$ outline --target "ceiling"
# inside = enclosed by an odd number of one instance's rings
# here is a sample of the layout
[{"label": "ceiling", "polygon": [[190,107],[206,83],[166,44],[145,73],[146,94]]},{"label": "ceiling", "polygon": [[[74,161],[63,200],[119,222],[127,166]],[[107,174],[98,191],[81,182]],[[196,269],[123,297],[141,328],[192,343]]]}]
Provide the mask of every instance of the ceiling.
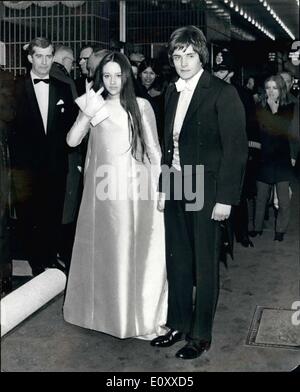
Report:
[{"label": "ceiling", "polygon": [[[267,9],[267,8],[263,6],[263,3],[258,0],[234,0],[233,2],[239,6],[241,6],[249,12],[256,20],[264,25],[276,38],[276,39],[291,40],[289,36],[273,17]],[[299,39],[299,7],[296,0],[267,0],[267,2],[274,11],[282,21],[293,34],[296,38],[294,39]]]}]

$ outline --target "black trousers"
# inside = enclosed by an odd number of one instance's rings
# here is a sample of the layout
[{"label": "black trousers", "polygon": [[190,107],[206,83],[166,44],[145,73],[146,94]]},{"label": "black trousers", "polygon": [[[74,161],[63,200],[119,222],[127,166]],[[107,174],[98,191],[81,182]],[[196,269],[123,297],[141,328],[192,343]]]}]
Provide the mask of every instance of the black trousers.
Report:
[{"label": "black trousers", "polygon": [[62,174],[49,173],[37,175],[27,183],[25,187],[27,194],[18,192],[18,186],[16,187],[17,199],[16,207],[17,217],[22,227],[21,231],[24,237],[25,249],[25,253],[32,268],[47,267],[56,261],[58,246],[60,228],[62,217],[66,179],[66,175]]},{"label": "black trousers", "polygon": [[[165,211],[166,252],[167,274],[169,288],[167,325],[171,328],[178,330],[187,334],[189,339],[198,340],[211,340],[213,322],[219,291],[219,260],[221,240],[220,231],[220,223],[211,219],[211,215],[214,204],[215,179],[207,177],[205,178],[204,205],[202,211],[186,211],[186,199],[174,200],[171,190],[170,200],[166,200]],[[196,288],[195,303],[193,299],[193,288]]]}]

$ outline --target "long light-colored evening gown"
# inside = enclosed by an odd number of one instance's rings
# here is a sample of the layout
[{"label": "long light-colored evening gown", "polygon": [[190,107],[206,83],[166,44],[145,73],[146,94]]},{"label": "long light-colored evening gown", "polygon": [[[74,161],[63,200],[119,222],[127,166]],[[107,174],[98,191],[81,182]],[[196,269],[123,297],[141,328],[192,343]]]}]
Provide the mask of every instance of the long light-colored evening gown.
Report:
[{"label": "long light-colored evening gown", "polygon": [[[105,106],[109,116],[90,130],[89,143],[85,167],[84,190],[78,219],[64,306],[64,317],[66,321],[79,326],[103,332],[120,338],[139,337],[164,333],[161,327],[165,324],[167,309],[167,286],[165,260],[164,225],[163,214],[157,210],[157,187],[160,170],[160,158],[161,154],[157,134],[154,114],[150,105],[146,100],[137,98],[143,122],[144,135],[149,161],[146,157],[143,164],[132,157],[130,146],[130,136],[127,114],[120,104],[118,100],[106,100]],[[79,125],[75,123],[72,129]]]}]

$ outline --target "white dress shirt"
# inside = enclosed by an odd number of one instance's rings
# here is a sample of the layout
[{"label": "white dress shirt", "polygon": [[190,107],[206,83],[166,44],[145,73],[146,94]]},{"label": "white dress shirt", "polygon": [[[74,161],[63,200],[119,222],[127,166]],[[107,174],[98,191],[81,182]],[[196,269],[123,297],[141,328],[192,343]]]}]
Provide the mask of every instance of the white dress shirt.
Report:
[{"label": "white dress shirt", "polygon": [[30,74],[31,74],[32,81],[35,93],[39,107],[40,112],[42,117],[45,133],[47,132],[47,119],[48,115],[49,99],[49,84],[42,82],[40,82],[36,84],[34,84],[33,80],[36,79],[49,79],[49,75],[42,78],[38,76],[31,70]]},{"label": "white dress shirt", "polygon": [[186,81],[180,78],[178,80],[175,84],[177,90],[180,94],[176,111],[173,130],[173,156],[172,165],[176,170],[181,171],[179,152],[179,140],[180,134],[184,119],[188,110],[194,91],[201,76],[204,70],[202,68],[199,72],[190,79]]}]

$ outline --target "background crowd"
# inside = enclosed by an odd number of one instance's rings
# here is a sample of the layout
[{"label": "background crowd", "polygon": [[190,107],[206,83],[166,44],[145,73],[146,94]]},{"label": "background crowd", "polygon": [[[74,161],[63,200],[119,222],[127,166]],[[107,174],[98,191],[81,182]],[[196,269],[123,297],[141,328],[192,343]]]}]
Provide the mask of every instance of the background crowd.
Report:
[{"label": "background crowd", "polygon": [[[27,116],[26,102],[22,98],[25,80],[16,80],[11,73],[0,69],[0,166],[0,219],[1,295],[5,295],[12,290],[12,259],[29,259],[34,277],[46,268],[55,267],[68,272],[72,253],[76,225],[83,187],[83,170],[88,144],[88,134],[78,147],[68,147],[59,135],[53,136],[53,149],[59,142],[62,146],[60,153],[55,155],[53,162],[47,161],[49,151],[43,147],[43,141],[37,141],[36,148],[24,153],[23,147],[28,142],[19,137],[18,129],[31,120]],[[288,229],[293,180],[299,176],[299,93],[292,74],[285,70],[276,75],[248,75],[243,84],[237,82],[235,60],[228,49],[224,48],[216,54],[211,73],[236,87],[246,113],[246,128],[248,140],[248,158],[240,204],[234,209],[231,221],[232,229],[224,233],[224,248],[229,242],[230,253],[235,240],[245,247],[254,246],[252,238],[263,233],[263,221],[268,218],[270,208],[274,210],[276,221],[274,240],[282,241]],[[79,58],[75,60],[72,48],[62,45],[55,45],[54,62],[49,63],[49,76],[57,81],[57,89],[64,91],[64,108],[68,113],[68,119],[63,125],[58,118],[43,126],[54,135],[56,127],[64,127],[64,137],[70,129],[79,111],[74,101],[85,92],[86,82],[93,81],[97,69],[102,59],[108,54],[109,50],[86,45],[81,49]],[[158,138],[163,149],[165,95],[168,85],[176,80],[176,74],[171,66],[160,64],[157,59],[146,58],[142,53],[133,53],[127,56],[131,65],[135,94],[149,102],[154,112],[157,125]],[[32,181],[25,181],[26,175],[20,163],[26,161],[31,154],[35,155],[40,152],[39,163],[47,168],[47,178],[43,174]],[[77,64],[81,70],[81,76],[74,81],[72,71]],[[44,259],[47,252],[49,257],[42,265],[37,260]],[[36,142],[36,135],[31,135],[32,140]],[[53,189],[56,189],[54,202]],[[26,48],[30,57],[30,48]],[[34,243],[34,249],[29,246]]]}]

